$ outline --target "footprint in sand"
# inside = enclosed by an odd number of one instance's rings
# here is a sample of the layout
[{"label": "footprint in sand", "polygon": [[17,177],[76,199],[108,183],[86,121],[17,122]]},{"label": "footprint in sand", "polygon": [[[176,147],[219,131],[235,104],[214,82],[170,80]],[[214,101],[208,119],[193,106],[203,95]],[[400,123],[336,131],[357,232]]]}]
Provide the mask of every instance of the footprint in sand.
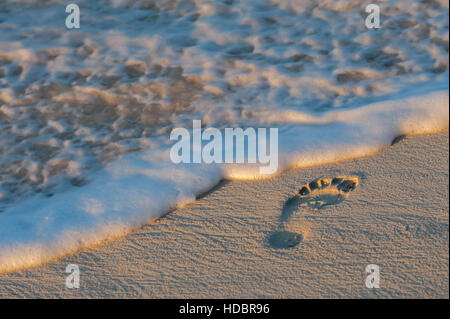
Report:
[{"label": "footprint in sand", "polygon": [[285,202],[282,213],[280,217],[280,223],[276,231],[271,234],[268,238],[268,242],[271,247],[277,249],[287,249],[297,246],[303,239],[302,235],[294,232],[288,231],[287,228],[291,217],[295,212],[303,210],[315,211],[319,211],[325,206],[338,204],[344,200],[349,193],[356,189],[359,181],[357,177],[353,176],[349,177],[336,177],[331,179],[326,178],[315,180],[300,188],[297,194]]}]

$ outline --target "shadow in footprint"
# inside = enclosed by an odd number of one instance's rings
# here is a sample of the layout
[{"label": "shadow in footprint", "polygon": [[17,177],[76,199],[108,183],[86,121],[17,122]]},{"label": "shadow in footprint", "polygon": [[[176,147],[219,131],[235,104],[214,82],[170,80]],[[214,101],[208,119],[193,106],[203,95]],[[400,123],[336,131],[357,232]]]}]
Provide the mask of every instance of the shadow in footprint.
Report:
[{"label": "shadow in footprint", "polygon": [[291,248],[297,246],[303,239],[303,235],[292,232],[286,231],[278,231],[271,234],[268,239],[268,242],[271,247],[277,249],[282,249]]},{"label": "shadow in footprint", "polygon": [[302,199],[298,196],[295,196],[286,201],[283,207],[282,213],[280,217],[280,221],[283,222],[287,221],[298,208],[301,203]]},{"label": "shadow in footprint", "polygon": [[330,205],[335,205],[344,201],[348,193],[356,189],[358,182],[358,177],[336,177],[332,179],[326,178],[315,180],[300,188],[297,194],[286,201],[283,206],[282,213],[280,217],[280,223],[276,231],[271,234],[268,238],[268,242],[271,247],[277,249],[287,249],[297,246],[303,239],[302,235],[287,230],[289,221],[293,214],[302,208],[314,211],[318,211],[324,207]]}]

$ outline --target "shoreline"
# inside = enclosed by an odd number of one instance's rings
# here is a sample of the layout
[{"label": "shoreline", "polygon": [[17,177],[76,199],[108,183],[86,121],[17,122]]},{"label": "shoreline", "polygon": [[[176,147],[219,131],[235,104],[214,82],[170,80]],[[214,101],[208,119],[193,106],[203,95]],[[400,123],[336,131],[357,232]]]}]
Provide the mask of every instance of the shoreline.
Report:
[{"label": "shoreline", "polygon": [[[407,136],[377,154],[318,166],[292,169],[270,179],[251,181],[222,181],[191,204],[166,214],[154,222],[132,233],[33,268],[0,274],[0,297],[95,297],[134,297],[249,298],[269,297],[288,298],[317,297],[332,298],[423,297],[428,298],[448,296],[448,129],[441,133]],[[290,221],[289,229],[302,235],[302,243],[291,249],[276,250],[267,245],[267,238],[274,229],[280,216],[283,203],[301,185],[320,177],[331,177],[339,175],[356,175],[361,180],[358,188],[341,203],[327,207],[315,214],[302,211]],[[354,265],[354,260],[370,262],[378,258],[382,275],[382,283],[379,291],[364,288],[365,264]],[[81,288],[70,290],[65,287],[65,266],[70,263],[79,264],[81,273]],[[413,183],[421,177],[429,177],[420,183]],[[436,180],[447,185],[440,190]],[[395,167],[399,161],[404,163],[405,167]],[[404,286],[405,278],[411,282]]]},{"label": "shoreline", "polygon": [[[224,177],[233,180],[260,180],[279,175],[267,176],[260,172],[261,167],[256,164],[242,164],[180,165],[164,160],[173,152],[166,147],[163,138],[156,144],[163,143],[152,149],[123,156],[86,177],[89,182],[82,187],[70,187],[54,196],[50,189],[41,196],[30,197],[10,207],[5,214],[0,215],[0,272],[4,272],[39,265],[54,259],[130,233],[155,220],[174,208],[181,208],[195,201],[196,195],[209,189]],[[427,89],[429,93],[409,96],[397,100],[376,102],[356,109],[329,112],[322,117],[311,119],[313,125],[303,125],[301,120],[296,124],[289,124],[279,132],[279,156],[277,161],[280,173],[290,168],[305,168],[374,154],[386,148],[400,134],[433,132],[448,127],[448,90],[436,90],[442,83]],[[302,118],[304,114],[293,112]],[[26,215],[22,212],[34,212]]]}]

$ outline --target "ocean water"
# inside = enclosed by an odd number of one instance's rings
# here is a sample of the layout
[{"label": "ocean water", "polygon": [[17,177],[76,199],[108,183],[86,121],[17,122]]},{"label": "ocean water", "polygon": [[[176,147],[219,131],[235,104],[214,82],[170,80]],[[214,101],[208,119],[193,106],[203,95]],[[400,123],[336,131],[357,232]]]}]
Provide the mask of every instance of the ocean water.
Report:
[{"label": "ocean water", "polygon": [[449,5],[447,0],[421,1],[380,1],[381,29],[367,29],[364,23],[368,1],[335,0],[313,1],[304,0],[140,1],[122,0],[74,1],[81,9],[81,28],[69,30],[65,28],[65,6],[72,1],[0,0],[0,272],[36,265],[77,250],[127,233],[173,209],[194,201],[197,195],[211,188],[222,179],[255,179],[271,177],[259,173],[258,166],[246,164],[173,164],[170,160],[170,131],[176,127],[191,127],[193,120],[201,120],[205,127],[276,127],[279,131],[279,173],[292,167],[303,167],[372,154],[386,148],[397,135],[433,132],[448,128]]}]

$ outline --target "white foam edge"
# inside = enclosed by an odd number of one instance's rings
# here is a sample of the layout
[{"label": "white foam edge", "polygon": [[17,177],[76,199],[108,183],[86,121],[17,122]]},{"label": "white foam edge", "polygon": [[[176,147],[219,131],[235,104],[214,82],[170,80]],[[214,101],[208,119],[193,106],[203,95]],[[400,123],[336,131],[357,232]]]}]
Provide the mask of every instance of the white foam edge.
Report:
[{"label": "white foam edge", "polygon": [[[259,165],[239,164],[173,164],[169,157],[169,148],[166,146],[128,155],[109,164],[105,168],[89,177],[91,182],[83,187],[70,189],[56,194],[50,199],[40,196],[30,198],[0,213],[0,273],[38,265],[79,250],[131,232],[176,208],[194,202],[197,195],[210,189],[222,179],[257,179],[270,177],[259,173]],[[391,141],[398,135],[416,134],[436,132],[448,128],[449,114],[448,81],[446,87],[389,101],[380,102],[353,109],[328,112],[321,116],[313,116],[294,111],[278,112],[274,114],[265,114],[261,119],[262,124],[272,123],[279,128],[279,172],[295,167],[304,167],[333,162],[373,154],[390,145]]]}]

